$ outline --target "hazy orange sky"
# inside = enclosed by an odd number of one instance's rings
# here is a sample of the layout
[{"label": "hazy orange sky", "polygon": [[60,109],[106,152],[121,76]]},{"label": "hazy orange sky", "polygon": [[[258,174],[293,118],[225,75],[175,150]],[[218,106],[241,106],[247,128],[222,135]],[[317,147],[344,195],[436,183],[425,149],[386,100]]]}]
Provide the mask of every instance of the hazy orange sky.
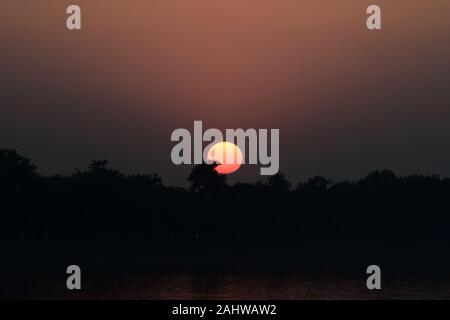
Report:
[{"label": "hazy orange sky", "polygon": [[[127,172],[159,172],[168,184],[183,183],[190,168],[173,166],[170,160],[170,132],[179,127],[192,128],[193,120],[203,120],[205,127],[228,128],[280,128],[281,145],[280,168],[294,182],[320,173],[335,179],[360,177],[373,169],[389,168],[401,174],[418,173],[435,173],[450,175],[450,12],[450,2],[446,0],[344,1],[256,0],[88,0],[66,1],[38,0],[0,0],[0,89],[0,147],[14,147],[34,161],[43,173],[71,172],[75,168],[84,169],[90,159],[110,159],[111,165]],[[365,10],[369,4],[380,4],[383,15],[383,30],[374,32],[367,31]],[[82,31],[71,32],[65,29],[66,7],[75,3],[82,7]],[[258,179],[257,170],[243,167],[235,179]]]}]

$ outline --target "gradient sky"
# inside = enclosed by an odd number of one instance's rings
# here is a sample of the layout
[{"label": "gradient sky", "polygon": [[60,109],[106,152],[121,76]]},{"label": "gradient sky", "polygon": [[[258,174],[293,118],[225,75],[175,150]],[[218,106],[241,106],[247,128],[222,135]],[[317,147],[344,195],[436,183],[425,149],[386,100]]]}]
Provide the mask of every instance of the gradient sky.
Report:
[{"label": "gradient sky", "polygon": [[[259,0],[82,0],[70,1],[38,0],[0,0],[0,148],[13,147],[32,159],[43,174],[70,173],[76,168],[85,169],[90,159],[109,159],[112,166],[129,173],[159,172],[166,184],[183,184],[190,167],[175,167],[170,160],[170,133],[177,128],[192,128],[194,120],[203,120],[205,127],[226,128],[279,128],[281,139],[280,168],[293,183],[320,173],[333,179],[358,178],[375,169],[389,168],[400,174],[433,173],[450,176],[450,4],[448,0],[343,1]],[[66,6],[75,3],[82,7],[82,32],[70,32],[65,28]],[[379,4],[383,11],[383,31],[367,31],[365,10],[369,4]],[[246,166],[232,180],[257,180],[259,169]]]}]

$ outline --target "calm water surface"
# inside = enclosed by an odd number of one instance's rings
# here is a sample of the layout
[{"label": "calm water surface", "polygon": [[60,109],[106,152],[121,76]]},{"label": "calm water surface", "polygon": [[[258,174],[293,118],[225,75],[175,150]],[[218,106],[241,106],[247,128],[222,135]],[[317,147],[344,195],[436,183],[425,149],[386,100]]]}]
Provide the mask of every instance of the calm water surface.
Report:
[{"label": "calm water surface", "polygon": [[450,278],[418,279],[413,276],[409,279],[383,280],[381,291],[369,291],[365,285],[366,277],[354,278],[323,276],[314,276],[298,274],[281,275],[261,274],[229,274],[203,275],[186,273],[182,274],[163,274],[148,276],[122,277],[115,279],[92,281],[83,285],[83,290],[76,292],[70,292],[65,289],[65,279],[52,279],[43,283],[34,284],[29,293],[32,298],[41,298],[52,299],[56,298],[105,299],[450,299]]}]

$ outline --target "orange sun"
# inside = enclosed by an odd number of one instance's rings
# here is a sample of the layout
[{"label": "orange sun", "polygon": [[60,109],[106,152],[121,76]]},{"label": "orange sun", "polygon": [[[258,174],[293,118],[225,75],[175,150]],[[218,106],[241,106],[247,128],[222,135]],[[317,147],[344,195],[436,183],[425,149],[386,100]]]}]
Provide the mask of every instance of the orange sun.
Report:
[{"label": "orange sun", "polygon": [[226,142],[221,142],[214,145],[209,149],[207,157],[209,161],[215,162],[219,164],[215,169],[218,173],[223,174],[229,174],[237,171],[240,167],[243,161],[243,156],[242,152],[238,146],[232,143],[225,141]]}]

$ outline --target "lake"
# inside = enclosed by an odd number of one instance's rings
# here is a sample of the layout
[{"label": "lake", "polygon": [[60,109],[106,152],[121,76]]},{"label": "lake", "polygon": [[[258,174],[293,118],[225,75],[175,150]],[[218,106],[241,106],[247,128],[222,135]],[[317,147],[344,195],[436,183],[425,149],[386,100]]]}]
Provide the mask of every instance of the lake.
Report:
[{"label": "lake", "polygon": [[350,277],[336,277],[332,275],[280,274],[235,274],[221,273],[217,274],[168,273],[146,276],[134,276],[114,278],[104,277],[90,281],[85,281],[81,291],[68,291],[65,287],[65,279],[63,275],[59,280],[54,278],[44,282],[33,284],[28,292],[28,297],[35,299],[177,299],[185,300],[196,299],[224,299],[228,300],[247,299],[285,299],[289,300],[306,299],[450,299],[450,281],[449,277],[433,278],[414,278],[386,279],[382,280],[382,290],[376,291],[371,291],[366,288],[364,275],[360,278]]}]

